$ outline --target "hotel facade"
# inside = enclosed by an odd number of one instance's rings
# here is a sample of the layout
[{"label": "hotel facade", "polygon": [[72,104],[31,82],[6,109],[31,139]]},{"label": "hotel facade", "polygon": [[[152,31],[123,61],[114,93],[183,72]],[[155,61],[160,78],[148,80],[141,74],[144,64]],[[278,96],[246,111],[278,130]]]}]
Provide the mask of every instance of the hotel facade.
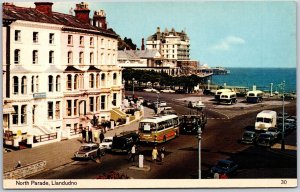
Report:
[{"label": "hotel facade", "polygon": [[3,49],[3,132],[10,131],[10,136],[5,135],[7,140],[18,137],[19,141],[26,140],[28,135],[36,137],[49,134],[56,134],[56,140],[78,134],[82,128],[90,124],[90,120],[95,117],[101,122],[111,120],[111,111],[120,109],[122,97],[122,73],[121,68],[117,66],[117,53],[118,35],[111,29],[107,28],[106,16],[103,10],[95,11],[91,20],[89,16],[90,11],[86,3],[76,4],[75,15],[59,13],[52,10],[53,3],[47,2],[35,2],[35,8],[18,7],[9,3],[3,3],[3,25],[2,29]]}]

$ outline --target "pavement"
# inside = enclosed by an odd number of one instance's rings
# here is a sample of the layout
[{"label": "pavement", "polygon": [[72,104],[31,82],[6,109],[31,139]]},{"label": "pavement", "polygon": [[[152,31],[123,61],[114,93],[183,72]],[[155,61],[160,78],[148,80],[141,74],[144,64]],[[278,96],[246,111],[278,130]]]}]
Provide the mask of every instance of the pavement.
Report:
[{"label": "pavement", "polygon": [[[21,165],[26,165],[42,160],[47,162],[45,170],[50,170],[69,163],[73,161],[74,152],[76,152],[82,144],[81,139],[81,134],[77,138],[65,140],[32,148],[29,148],[21,150],[8,152],[3,152],[3,172],[5,172],[14,169],[18,161],[21,161]],[[129,124],[118,127],[112,130],[110,130],[105,133],[105,137],[110,137],[116,135],[118,135],[123,132],[129,131],[138,130],[138,120]],[[154,115],[153,110],[148,108],[144,107],[144,117],[149,117]]]}]

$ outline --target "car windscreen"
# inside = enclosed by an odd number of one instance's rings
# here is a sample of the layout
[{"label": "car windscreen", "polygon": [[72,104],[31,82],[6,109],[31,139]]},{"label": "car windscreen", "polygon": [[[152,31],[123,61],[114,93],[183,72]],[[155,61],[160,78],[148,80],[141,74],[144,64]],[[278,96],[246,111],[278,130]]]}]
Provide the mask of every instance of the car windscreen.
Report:
[{"label": "car windscreen", "polygon": [[219,161],[217,165],[219,167],[224,168],[228,168],[229,166],[229,164],[224,162]]},{"label": "car windscreen", "polygon": [[141,122],[139,125],[139,130],[142,132],[151,132],[151,131],[156,129],[156,124],[154,123],[145,122]]},{"label": "car windscreen", "polygon": [[90,151],[90,147],[88,146],[81,146],[79,150],[79,151],[86,152]]},{"label": "car windscreen", "polygon": [[245,132],[243,135],[243,137],[248,137],[246,138],[253,137],[254,134],[253,133]]}]

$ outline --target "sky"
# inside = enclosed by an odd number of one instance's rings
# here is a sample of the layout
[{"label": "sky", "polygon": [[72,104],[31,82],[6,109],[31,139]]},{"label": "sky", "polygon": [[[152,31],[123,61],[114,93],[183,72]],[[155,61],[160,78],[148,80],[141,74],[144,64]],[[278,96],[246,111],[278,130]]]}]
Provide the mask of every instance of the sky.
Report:
[{"label": "sky", "polygon": [[[296,67],[296,3],[292,1],[212,1],[188,1],[190,2],[176,1],[117,1],[110,2],[106,1],[92,0],[86,1],[89,5],[91,18],[94,11],[102,9],[105,11],[109,27],[113,28],[122,38],[127,37],[132,39],[135,44],[139,47],[141,46],[141,39],[148,37],[156,32],[158,26],[163,32],[167,27],[169,31],[173,26],[176,31],[185,30],[190,40],[190,59],[197,60],[202,64],[207,64],[212,67],[218,66],[227,67]],[[58,12],[69,13],[70,8],[75,8],[75,3],[80,3],[80,1],[65,1],[62,3],[54,0],[53,10]],[[17,5],[34,7],[34,3],[14,3]]]}]

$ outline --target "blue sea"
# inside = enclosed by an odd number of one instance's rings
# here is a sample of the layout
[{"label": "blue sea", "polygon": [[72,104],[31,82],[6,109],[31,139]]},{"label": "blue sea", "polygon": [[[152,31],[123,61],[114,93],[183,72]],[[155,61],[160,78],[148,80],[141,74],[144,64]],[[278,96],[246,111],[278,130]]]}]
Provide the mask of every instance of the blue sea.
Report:
[{"label": "blue sea", "polygon": [[257,89],[265,91],[270,91],[270,84],[273,83],[273,91],[281,92],[283,90],[278,86],[284,79],[285,83],[285,92],[296,92],[296,68],[227,68],[231,72],[226,75],[212,75],[212,84],[215,84],[223,86],[225,82],[227,86],[239,86],[248,87],[251,91],[253,85],[257,85]]}]

